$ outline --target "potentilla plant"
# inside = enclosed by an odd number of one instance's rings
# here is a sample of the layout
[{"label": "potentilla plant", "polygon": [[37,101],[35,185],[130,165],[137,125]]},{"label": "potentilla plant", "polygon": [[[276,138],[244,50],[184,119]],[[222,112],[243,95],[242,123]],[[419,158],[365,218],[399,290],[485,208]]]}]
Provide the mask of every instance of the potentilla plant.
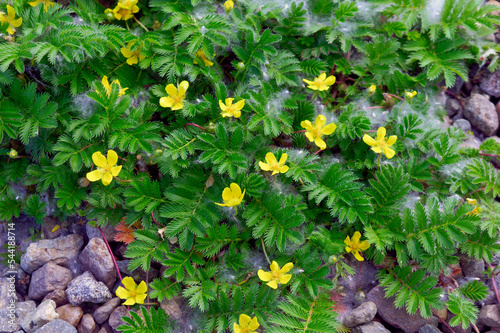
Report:
[{"label": "potentilla plant", "polygon": [[[489,158],[500,155],[500,145],[490,138],[478,148],[459,148],[466,135],[460,129],[443,127],[428,103],[441,82],[451,88],[457,77],[468,80],[467,65],[485,60],[480,35],[494,32],[500,19],[490,14],[495,8],[474,0],[460,2],[465,11],[456,11],[452,0],[444,0],[442,16],[429,20],[427,7],[432,1],[382,1],[307,1],[286,3],[279,1],[120,0],[105,9],[104,2],[75,0],[64,6],[51,1],[15,1],[0,6],[0,218],[9,221],[23,213],[41,223],[49,214],[62,220],[77,214],[100,226],[120,224],[130,270],[165,267],[163,274],[150,282],[124,277],[116,293],[130,309],[131,317],[124,317],[123,332],[177,331],[175,320],[167,318],[159,303],[180,295],[196,315],[199,332],[335,332],[342,329],[333,303],[342,292],[339,282],[370,260],[378,269],[378,281],[388,297],[395,295],[395,305],[428,318],[445,307],[455,315],[448,325],[466,328],[476,323],[478,311],[474,302],[487,296],[484,283],[475,280],[458,286],[443,285],[441,279],[457,261],[457,252],[490,262],[498,249],[500,179]],[[496,51],[490,51],[491,69],[495,68]]]}]

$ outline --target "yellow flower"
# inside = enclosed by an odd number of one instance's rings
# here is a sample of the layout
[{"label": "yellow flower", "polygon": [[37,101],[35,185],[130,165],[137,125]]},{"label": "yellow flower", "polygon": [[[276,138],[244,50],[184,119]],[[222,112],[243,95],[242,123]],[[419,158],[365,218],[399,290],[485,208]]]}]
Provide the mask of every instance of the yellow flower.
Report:
[{"label": "yellow flower", "polygon": [[415,91],[411,92],[406,92],[405,94],[406,98],[411,99],[416,95],[417,95],[417,92]]},{"label": "yellow flower", "polygon": [[120,0],[117,5],[113,10],[114,15],[116,19],[121,20],[127,20],[133,17],[133,14],[138,12],[140,8],[136,5],[138,1],[139,0]]},{"label": "yellow flower", "polygon": [[468,203],[474,206],[474,209],[471,211],[466,214],[468,215],[476,215],[482,212],[482,208],[478,206],[477,200],[476,199],[466,198],[467,203]]},{"label": "yellow flower", "polygon": [[322,135],[330,135],[336,130],[336,126],[333,122],[325,126],[326,122],[326,117],[322,115],[318,115],[316,119],[313,124],[308,120],[302,121],[300,126],[306,129],[306,133],[305,134],[311,143],[314,141],[317,146],[322,150],[326,149],[326,143],[322,139]]},{"label": "yellow flower", "polygon": [[234,2],[232,0],[228,0],[224,3],[225,11],[227,12],[233,9],[234,7]]},{"label": "yellow flower", "polygon": [[9,28],[7,30],[10,35],[14,34],[16,30],[13,28],[19,27],[22,23],[22,18],[15,19],[15,11],[13,7],[9,5],[6,6],[7,10],[7,16],[4,12],[0,12],[0,22],[9,24]]},{"label": "yellow flower", "polygon": [[279,163],[276,158],[272,152],[270,152],[266,154],[265,159],[267,163],[267,164],[261,161],[259,161],[259,165],[262,170],[267,171],[273,171],[272,174],[273,175],[277,173],[284,173],[288,171],[289,167],[285,165],[284,165],[287,159],[287,155],[286,153],[282,154]]},{"label": "yellow flower", "polygon": [[376,91],[376,87],[375,85],[371,85],[368,89],[368,93],[374,93]]},{"label": "yellow flower", "polygon": [[139,60],[144,60],[145,56],[140,54],[141,48],[142,47],[140,47],[134,51],[131,51],[131,48],[134,44],[134,42],[131,42],[127,44],[127,48],[122,47],[120,50],[122,54],[126,59],[127,57],[127,63],[130,65],[137,64]]},{"label": "yellow flower", "polygon": [[350,253],[351,252],[352,252],[355,258],[359,261],[364,261],[364,259],[359,253],[360,251],[364,251],[368,249],[370,245],[366,240],[361,242],[360,243],[360,239],[361,235],[360,232],[356,231],[353,236],[351,241],[348,235],[344,241],[346,245],[346,252]]},{"label": "yellow flower", "polygon": [[242,201],[246,191],[246,188],[242,193],[240,188],[238,184],[234,183],[230,183],[230,187],[226,187],[223,191],[222,196],[224,202],[223,204],[219,203],[214,203],[220,206],[224,206],[231,207],[239,205]]},{"label": "yellow flower", "polygon": [[280,271],[279,265],[274,260],[270,266],[271,271],[267,272],[260,269],[258,272],[258,275],[261,280],[265,282],[270,281],[266,284],[273,289],[277,289],[278,284],[284,284],[288,283],[292,276],[291,274],[284,274],[290,271],[293,267],[293,263],[290,262],[284,265]]},{"label": "yellow flower", "polygon": [[370,136],[366,134],[363,136],[363,140],[367,145],[372,146],[372,150],[377,153],[384,153],[387,158],[390,159],[395,155],[395,151],[389,147],[395,143],[397,139],[396,135],[391,136],[386,140],[385,136],[386,134],[386,129],[383,127],[379,127],[377,131],[377,140],[374,139]]},{"label": "yellow flower", "polygon": [[159,102],[162,107],[169,107],[173,110],[178,110],[183,108],[183,101],[185,98],[185,94],[189,86],[189,82],[183,80],[178,87],[178,90],[172,83],[166,86],[165,90],[169,96],[167,97],[162,97]]},{"label": "yellow flower", "polygon": [[14,149],[11,149],[9,153],[8,154],[10,158],[16,158],[18,156],[18,152]]},{"label": "yellow flower", "polygon": [[116,152],[112,150],[108,150],[107,157],[103,156],[101,152],[97,152],[93,153],[92,158],[94,164],[99,168],[86,174],[87,179],[92,182],[94,182],[102,179],[102,183],[106,186],[110,184],[113,178],[119,174],[123,166],[116,166],[118,160],[118,156]]},{"label": "yellow flower", "polygon": [[[106,91],[108,96],[111,94],[112,88],[110,84],[109,83],[108,78],[107,76],[103,76],[102,81],[101,81]],[[117,79],[113,81],[112,84],[118,84],[118,85],[120,88],[119,92],[119,96],[121,96],[125,94],[125,91],[129,88],[121,88],[121,86],[119,80],[118,81]]]},{"label": "yellow flower", "polygon": [[[214,63],[207,59],[207,58],[203,50],[201,49],[199,49],[196,53],[197,56],[202,59],[205,65],[206,66],[210,67],[214,65]],[[199,63],[195,60],[193,60],[194,65]]]},{"label": "yellow flower", "polygon": [[241,100],[234,104],[232,104],[234,98],[226,98],[225,101],[225,105],[220,99],[219,101],[219,105],[222,111],[221,114],[223,118],[228,117],[232,117],[239,118],[241,114],[241,109],[244,107],[245,103],[245,99]]},{"label": "yellow flower", "polygon": [[252,318],[245,314],[240,314],[239,319],[239,325],[236,323],[233,324],[233,327],[234,333],[255,333],[255,331],[260,325],[256,317]]},{"label": "yellow flower", "polygon": [[116,291],[116,294],[119,298],[127,300],[123,304],[125,305],[144,304],[144,301],[147,296],[147,286],[145,282],[141,281],[138,287],[132,277],[126,277],[121,281],[125,288],[119,286]]},{"label": "yellow flower", "polygon": [[36,0],[32,2],[28,2],[29,5],[33,7],[35,7],[40,4],[43,3],[44,5],[44,10],[47,11],[48,9],[49,8],[54,5],[54,2],[53,2],[49,0]]},{"label": "yellow flower", "polygon": [[329,89],[331,85],[335,83],[336,79],[333,75],[328,77],[327,79],[326,74],[327,73],[322,73],[317,77],[312,81],[304,79],[303,80],[304,82],[308,84],[308,88],[315,90],[324,91]]}]

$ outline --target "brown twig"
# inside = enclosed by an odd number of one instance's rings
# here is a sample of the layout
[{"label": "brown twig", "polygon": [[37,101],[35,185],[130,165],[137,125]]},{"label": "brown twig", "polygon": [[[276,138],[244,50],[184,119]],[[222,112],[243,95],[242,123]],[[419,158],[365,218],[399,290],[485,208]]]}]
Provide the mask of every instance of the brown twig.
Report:
[{"label": "brown twig", "polygon": [[445,326],[453,333],[455,333],[455,332],[451,326],[444,320],[441,317],[437,315],[435,315],[441,323]]},{"label": "brown twig", "polygon": [[493,274],[494,270],[494,267],[490,264],[488,263],[489,268],[492,270],[492,274],[491,279],[494,291],[498,304],[500,304],[500,296],[498,292],[498,290],[496,284],[495,278],[495,274]]}]

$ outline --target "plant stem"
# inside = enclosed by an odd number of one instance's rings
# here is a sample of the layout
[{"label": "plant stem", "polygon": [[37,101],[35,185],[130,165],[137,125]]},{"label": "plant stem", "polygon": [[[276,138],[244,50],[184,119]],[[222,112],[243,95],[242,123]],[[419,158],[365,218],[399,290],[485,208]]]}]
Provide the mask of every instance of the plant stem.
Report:
[{"label": "plant stem", "polygon": [[313,155],[317,155],[322,151],[324,150],[320,149],[313,154]]},{"label": "plant stem", "polygon": [[[98,230],[99,230],[102,236],[109,253],[111,257],[118,275],[120,279],[120,283],[122,283],[123,278],[122,277],[116,261],[116,260],[107,240],[100,226],[98,226]],[[127,305],[128,310],[130,311],[130,307]]]},{"label": "plant stem", "polygon": [[196,124],[192,123],[186,123],[184,126],[185,130],[186,128],[186,126],[193,126],[201,129],[205,131],[206,131],[206,129]]},{"label": "plant stem", "polygon": [[271,264],[271,262],[268,257],[265,246],[264,242],[262,237],[261,236],[261,240],[264,253],[267,260],[269,264],[270,266]]},{"label": "plant stem", "polygon": [[484,156],[499,157],[500,157],[500,154],[489,154],[480,152],[479,155]]},{"label": "plant stem", "polygon": [[313,96],[311,100],[311,102],[315,100],[318,95],[318,91],[316,91]]},{"label": "plant stem", "polygon": [[135,21],[147,32],[150,31],[134,16],[133,16]]},{"label": "plant stem", "polygon": [[378,168],[380,172],[380,165],[381,155],[382,155],[380,152],[378,160]]},{"label": "plant stem", "polygon": [[121,182],[128,182],[126,183],[131,182],[133,181],[131,180],[124,180],[120,179],[115,176],[114,177],[115,179]]},{"label": "plant stem", "polygon": [[398,112],[398,116],[399,116],[403,107],[406,103],[406,100],[404,100],[404,101],[400,108]]},{"label": "plant stem", "polygon": [[125,20],[127,30],[130,31],[129,24],[128,26],[128,22],[129,21]]},{"label": "plant stem", "polygon": [[395,95],[388,93],[386,94],[392,97],[394,97],[403,101],[405,101],[405,99],[403,99],[403,98],[396,95]]},{"label": "plant stem", "polygon": [[495,279],[495,274],[493,274],[494,270],[494,267],[490,264],[488,263],[489,268],[492,270],[492,274],[491,279],[494,291],[498,304],[500,304],[500,298],[497,287]]},{"label": "plant stem", "polygon": [[439,316],[435,315],[441,323],[445,326],[453,333],[455,333],[455,332],[451,326],[444,320]]}]

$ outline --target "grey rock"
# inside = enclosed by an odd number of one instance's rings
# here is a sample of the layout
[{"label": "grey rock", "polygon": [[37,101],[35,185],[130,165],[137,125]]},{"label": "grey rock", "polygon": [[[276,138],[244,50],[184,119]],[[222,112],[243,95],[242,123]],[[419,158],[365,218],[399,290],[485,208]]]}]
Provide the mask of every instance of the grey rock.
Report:
[{"label": "grey rock", "polygon": [[0,309],[6,308],[8,304],[15,303],[18,299],[15,290],[15,277],[13,274],[11,278],[0,278]]},{"label": "grey rock", "polygon": [[113,332],[112,328],[108,325],[106,325],[102,327],[101,328],[98,333],[113,333]]},{"label": "grey rock", "polygon": [[124,316],[128,314],[128,311],[126,306],[119,306],[112,312],[109,318],[109,325],[110,325],[112,329],[116,331],[118,326],[122,325],[125,323],[120,319]]},{"label": "grey rock", "polygon": [[66,290],[66,293],[69,303],[74,306],[78,306],[84,302],[103,303],[107,301],[112,298],[110,291],[104,283],[96,281],[92,274],[87,271],[85,273],[79,276],[70,282]]},{"label": "grey rock", "polygon": [[77,332],[76,328],[72,326],[72,325],[65,321],[60,319],[56,319],[46,324],[42,327],[35,331],[35,333],[77,333]]},{"label": "grey rock", "polygon": [[428,324],[420,328],[419,333],[443,333],[436,327]]},{"label": "grey rock", "polygon": [[492,96],[496,97],[500,97],[500,71],[495,71],[497,72],[490,73],[483,78],[481,82],[481,89],[489,95]]},{"label": "grey rock", "polygon": [[92,238],[87,245],[82,251],[79,257],[79,261],[84,269],[90,271],[98,281],[102,281],[110,288],[112,287],[116,279],[116,272],[112,258],[102,238]]},{"label": "grey rock", "polygon": [[486,305],[482,307],[479,313],[478,319],[478,323],[480,323],[490,327],[499,327],[500,325],[500,305],[495,304],[497,305]]},{"label": "grey rock", "polygon": [[347,327],[351,328],[359,325],[366,324],[373,320],[377,312],[377,308],[374,302],[364,302],[358,307],[350,311],[343,316],[342,320],[342,324]]},{"label": "grey rock", "polygon": [[120,298],[116,297],[108,301],[103,305],[95,310],[93,316],[95,320],[98,324],[101,324],[105,322],[109,317],[115,308],[119,306],[121,302]]},{"label": "grey rock", "polygon": [[57,218],[51,217],[47,217],[42,221],[44,222],[42,226],[42,232],[45,239],[53,239],[58,237],[62,235],[63,231],[63,228],[59,228],[56,230],[52,231],[57,225],[61,226],[61,220],[60,222]]},{"label": "grey rock", "polygon": [[77,328],[78,333],[93,333],[96,328],[96,323],[94,319],[91,314],[84,314]]},{"label": "grey rock", "polygon": [[24,271],[18,263],[15,263],[14,268],[13,268],[6,270],[2,276],[8,278],[12,276],[15,276],[16,291],[23,295],[23,296],[27,294],[29,285],[31,278],[31,276]]},{"label": "grey rock", "polygon": [[414,333],[419,331],[420,327],[429,324],[436,326],[438,325],[438,320],[436,317],[426,318],[421,317],[418,313],[412,315],[408,314],[404,307],[399,309],[395,307],[394,303],[395,297],[385,298],[385,294],[381,286],[377,286],[370,291],[367,296],[367,299],[375,303],[377,307],[379,316],[389,324],[400,329],[406,333]]},{"label": "grey rock", "polygon": [[172,318],[176,320],[179,320],[182,316],[182,312],[178,303],[174,297],[173,299],[167,300],[168,299],[163,299],[160,303],[160,307]]},{"label": "grey rock", "polygon": [[53,300],[56,304],[57,307],[64,305],[68,303],[68,301],[65,290],[58,289],[53,291],[48,294],[43,298],[42,302],[48,299],[49,299]]},{"label": "grey rock", "polygon": [[49,293],[57,289],[61,289],[64,290],[73,277],[71,271],[68,269],[50,262],[47,263],[39,269],[33,272],[29,289],[29,298],[36,300],[40,300]]},{"label": "grey rock", "polygon": [[83,314],[83,312],[82,308],[77,306],[73,306],[69,304],[67,304],[60,307],[56,308],[55,312],[59,314],[59,319],[61,319],[69,323],[73,326],[76,327],[80,321],[81,318]]},{"label": "grey rock", "polygon": [[471,131],[472,129],[472,127],[469,121],[465,119],[457,119],[453,124],[453,126],[463,130],[465,132]]},{"label": "grey rock", "polygon": [[370,322],[370,323],[358,326],[352,329],[352,333],[389,333],[391,332],[380,323],[378,322]]},{"label": "grey rock", "polygon": [[499,125],[499,121],[495,105],[482,95],[478,94],[472,94],[465,104],[464,111],[464,115],[470,122],[474,126],[484,133],[485,135],[490,136],[494,135],[498,129]]},{"label": "grey rock", "polygon": [[[108,242],[114,241],[114,238],[118,232],[113,226],[109,225],[100,228],[103,232]],[[93,227],[87,222],[85,226],[85,230],[89,240],[97,237],[98,238],[103,239],[101,234],[99,230],[98,229]]]},{"label": "grey rock", "polygon": [[459,101],[453,98],[448,98],[446,101],[445,106],[446,112],[447,110],[447,115],[451,117],[460,112],[461,110],[462,112],[462,106]]},{"label": "grey rock", "polygon": [[486,271],[484,261],[481,259],[471,258],[463,254],[459,254],[460,264],[463,273],[465,277],[469,277],[480,278],[484,280],[487,276],[482,272]]},{"label": "grey rock", "polygon": [[[55,302],[51,300],[46,300],[48,301],[43,302],[31,313],[26,316],[20,323],[22,328],[28,333],[33,333],[46,324],[51,321],[60,317],[55,311],[56,306]],[[56,330],[51,332],[57,332]]]},{"label": "grey rock", "polygon": [[25,254],[22,255],[21,260],[21,266],[26,272],[31,273],[42,266],[51,261],[56,264],[66,267],[71,260],[75,260],[78,256],[80,249],[83,245],[83,237],[76,234],[71,234],[71,235],[59,237],[55,239],[43,239],[29,245]]},{"label": "grey rock", "polygon": [[0,311],[0,332],[5,333],[15,332],[21,330],[21,325],[20,327],[19,322],[25,318],[29,313],[34,311],[36,307],[35,301],[28,301],[26,302],[22,302],[14,303],[10,307],[2,308]]}]

